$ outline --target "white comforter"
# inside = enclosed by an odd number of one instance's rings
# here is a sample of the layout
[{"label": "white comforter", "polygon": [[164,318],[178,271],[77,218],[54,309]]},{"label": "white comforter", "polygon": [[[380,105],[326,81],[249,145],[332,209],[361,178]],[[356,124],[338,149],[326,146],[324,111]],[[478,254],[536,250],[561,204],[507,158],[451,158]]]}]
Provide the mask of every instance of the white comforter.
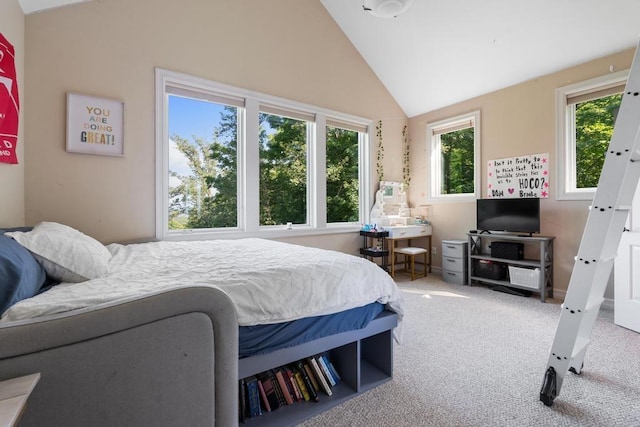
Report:
[{"label": "white comforter", "polygon": [[106,247],[113,255],[109,263],[109,275],[80,283],[62,283],[35,297],[18,302],[3,314],[2,321],[8,321],[36,317],[78,309],[179,286],[200,285],[214,285],[228,294],[235,304],[240,326],[283,322],[310,316],[334,313],[378,301],[403,317],[402,297],[393,280],[378,266],[364,259],[342,253],[260,239],[241,239],[188,242],[158,242],[128,245],[113,244]]}]

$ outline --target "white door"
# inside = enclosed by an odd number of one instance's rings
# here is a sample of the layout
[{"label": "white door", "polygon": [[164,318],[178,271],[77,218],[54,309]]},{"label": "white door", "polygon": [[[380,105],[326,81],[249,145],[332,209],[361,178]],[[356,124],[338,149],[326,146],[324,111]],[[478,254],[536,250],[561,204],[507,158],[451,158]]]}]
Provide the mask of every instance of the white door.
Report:
[{"label": "white door", "polygon": [[640,333],[640,184],[634,196],[633,204],[626,227],[629,231],[623,233],[614,266],[614,322],[618,325]]}]

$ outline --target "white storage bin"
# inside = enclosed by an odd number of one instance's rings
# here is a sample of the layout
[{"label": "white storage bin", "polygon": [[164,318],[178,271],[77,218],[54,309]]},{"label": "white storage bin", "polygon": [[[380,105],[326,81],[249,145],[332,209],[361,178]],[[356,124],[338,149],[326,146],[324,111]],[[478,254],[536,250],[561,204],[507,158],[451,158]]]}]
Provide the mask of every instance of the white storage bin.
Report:
[{"label": "white storage bin", "polygon": [[468,262],[467,253],[467,241],[463,240],[442,240],[442,277],[445,282],[464,285],[467,284],[467,266]]},{"label": "white storage bin", "polygon": [[459,272],[446,270],[442,270],[442,277],[443,281],[450,283],[462,285],[467,285],[467,276],[466,272]]},{"label": "white storage bin", "polygon": [[467,241],[459,240],[442,240],[442,257],[449,257],[466,258],[467,254]]},{"label": "white storage bin", "polygon": [[442,261],[442,266],[443,270],[451,271],[456,272],[466,272],[467,259],[463,258],[455,258],[447,257],[443,256]]},{"label": "white storage bin", "polygon": [[534,289],[538,289],[540,272],[539,268],[532,269],[516,267],[509,265],[509,273],[510,283],[513,284],[523,286]]}]

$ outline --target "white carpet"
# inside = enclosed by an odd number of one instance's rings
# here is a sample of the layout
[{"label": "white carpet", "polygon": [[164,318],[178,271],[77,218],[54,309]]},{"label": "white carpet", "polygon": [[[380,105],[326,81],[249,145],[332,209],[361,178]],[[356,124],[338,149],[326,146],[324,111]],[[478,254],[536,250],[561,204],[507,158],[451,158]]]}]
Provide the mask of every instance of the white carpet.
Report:
[{"label": "white carpet", "polygon": [[550,408],[539,401],[539,393],[560,313],[560,302],[554,299],[542,304],[537,295],[525,298],[493,291],[481,285],[463,286],[443,283],[438,275],[432,274],[427,278],[410,282],[403,278],[397,279],[406,300],[406,308],[402,344],[395,347],[393,380],[303,423],[305,427],[332,426],[640,426],[640,334],[613,325],[613,311],[602,310],[592,334],[592,341],[587,351],[581,376],[567,373],[560,394]]}]

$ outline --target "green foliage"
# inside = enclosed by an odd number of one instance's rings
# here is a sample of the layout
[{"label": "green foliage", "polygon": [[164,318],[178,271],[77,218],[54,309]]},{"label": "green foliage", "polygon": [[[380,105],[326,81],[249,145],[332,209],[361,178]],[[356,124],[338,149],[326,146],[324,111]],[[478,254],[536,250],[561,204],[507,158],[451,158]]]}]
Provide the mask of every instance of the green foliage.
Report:
[{"label": "green foliage", "polygon": [[467,128],[440,135],[441,143],[442,181],[441,194],[453,194],[474,193],[474,128]]},{"label": "green foliage", "polygon": [[615,115],[621,103],[622,95],[618,94],[576,104],[576,188],[596,188],[604,162],[606,151],[613,133]]},{"label": "green foliage", "polygon": [[194,137],[192,142],[176,135],[172,136],[178,149],[185,155],[189,163],[193,176],[179,176],[172,172],[172,176],[180,180],[180,185],[169,189],[170,206],[169,211],[169,229],[237,227],[237,116],[235,108],[227,107],[223,113],[220,127],[214,131],[213,142],[209,143]]},{"label": "green foliage", "polygon": [[204,197],[203,203],[204,209],[198,217],[190,217],[189,228],[220,228],[237,226],[237,113],[235,107],[226,107],[221,116],[220,127],[214,131],[214,141],[211,145],[208,155],[216,164],[216,175],[207,177],[207,184],[214,190]]},{"label": "green foliage", "polygon": [[377,155],[376,170],[378,181],[380,182],[384,180],[384,172],[383,168],[384,150],[383,141],[382,126],[382,122],[383,121],[379,120],[376,126],[376,136],[378,141],[377,150]]},{"label": "green foliage", "polygon": [[411,177],[410,172],[410,149],[409,140],[407,134],[407,127],[405,124],[402,131],[403,143],[403,167],[402,171],[403,173],[403,180],[405,191],[407,190],[410,184]]},{"label": "green foliage", "polygon": [[327,159],[326,163],[327,187],[327,222],[331,223],[344,222],[357,222],[359,218],[358,137],[358,132],[338,128],[328,127],[326,135],[326,151]]},{"label": "green foliage", "polygon": [[[195,228],[220,228],[237,226],[237,116],[235,107],[226,107],[221,116],[220,126],[214,132],[212,144],[195,138],[192,143],[179,136],[173,136],[177,148],[187,156],[193,176],[179,176],[173,172],[172,177],[179,179],[180,185],[170,188],[169,229]],[[260,123],[259,146],[260,164],[259,169],[260,225],[275,225],[288,223],[307,224],[307,122],[263,113],[258,116]],[[327,218],[329,222],[356,222],[359,218],[358,132],[328,127],[326,140],[327,148]]]},{"label": "green foliage", "polygon": [[[307,126],[305,121],[261,113],[260,118],[261,127],[260,138],[260,225],[275,225],[290,222],[294,224],[307,224],[307,146],[306,142]],[[265,131],[264,124],[274,131],[269,134]]]},{"label": "green foliage", "polygon": [[203,209],[203,197],[209,192],[210,180],[216,175],[216,161],[208,155],[209,144],[200,138],[194,138],[192,143],[177,135],[172,135],[172,139],[178,148],[188,160],[193,176],[181,176],[172,171],[171,177],[180,181],[180,185],[169,188],[169,221],[170,229],[177,229],[188,228],[191,218],[200,216]]}]

